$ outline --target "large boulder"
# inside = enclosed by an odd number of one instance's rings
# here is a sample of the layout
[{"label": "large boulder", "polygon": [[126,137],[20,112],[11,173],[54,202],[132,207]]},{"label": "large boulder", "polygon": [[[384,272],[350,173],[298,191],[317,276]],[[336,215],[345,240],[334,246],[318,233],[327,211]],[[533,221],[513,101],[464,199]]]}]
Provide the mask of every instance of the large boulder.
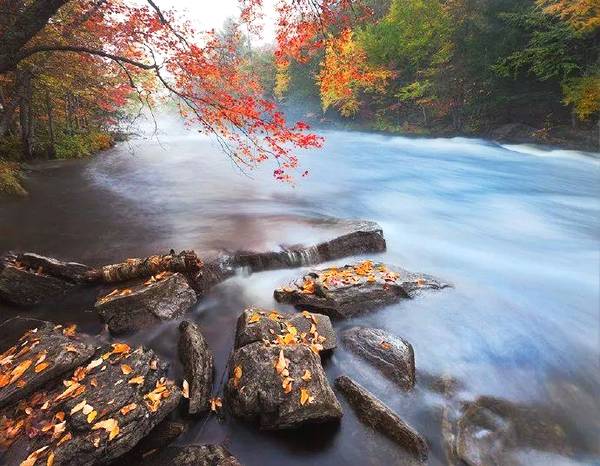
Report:
[{"label": "large boulder", "polygon": [[359,313],[389,304],[404,298],[412,298],[425,289],[439,289],[449,286],[428,275],[412,273],[405,270],[366,260],[357,264],[311,271],[287,286],[276,289],[274,293],[275,298],[278,302],[292,304],[301,309],[317,310],[332,317],[339,318],[347,318]]},{"label": "large boulder", "polygon": [[386,251],[386,244],[381,227],[374,221],[346,221],[338,222],[342,229],[342,234],[330,240],[322,242],[312,246],[293,246],[284,248],[280,251],[259,253],[255,252],[237,252],[234,256],[233,260],[237,266],[247,267],[254,272],[258,271],[305,266],[356,255]]},{"label": "large boulder", "polygon": [[45,464],[66,465],[86,465],[107,464],[130,450],[178,405],[181,393],[172,381],[166,379],[166,365],[161,362],[152,351],[139,348],[134,351],[124,342],[101,347],[87,365],[78,367],[68,378],[57,384],[48,384],[45,389],[34,393],[28,398],[0,413],[0,438],[6,451],[3,461],[7,465],[35,464],[37,459]]},{"label": "large boulder", "polygon": [[335,382],[336,388],[342,392],[355,411],[359,419],[368,426],[380,432],[412,453],[421,460],[426,460],[428,453],[428,449],[427,444],[423,437],[413,428],[406,423],[388,407],[368,391],[351,379],[345,376],[339,376]]},{"label": "large boulder", "polygon": [[172,421],[167,418],[161,422],[148,433],[134,448],[111,464],[113,466],[129,466],[132,464],[145,464],[145,458],[150,455],[155,454],[160,450],[168,446],[186,430],[186,424],[182,422]]},{"label": "large boulder", "polygon": [[41,269],[49,275],[75,283],[84,283],[86,280],[86,274],[92,269],[88,266],[80,263],[72,262],[67,262],[30,252],[16,253],[16,260],[27,267],[36,270]]},{"label": "large boulder", "polygon": [[180,325],[180,336],[178,345],[179,357],[183,364],[185,373],[185,379],[189,384],[189,402],[188,413],[195,414],[208,410],[210,397],[212,390],[214,374],[214,358],[197,324],[187,321],[183,321]]},{"label": "large boulder", "polygon": [[229,362],[229,377],[226,387],[226,404],[234,415],[246,419],[258,418],[262,429],[283,429],[296,427],[308,422],[323,422],[340,419],[342,415],[341,407],[328,382],[322,367],[318,351],[305,344],[273,345],[268,342],[254,342],[241,347],[234,351]]},{"label": "large boulder", "polygon": [[0,355],[0,407],[13,403],[27,396],[31,393],[39,389],[48,382],[62,375],[87,361],[94,353],[95,349],[94,345],[81,339],[76,333],[74,327],[63,328],[50,322],[40,322],[39,326],[30,330],[20,337],[17,343],[9,348]]},{"label": "large boulder", "polygon": [[189,285],[185,277],[178,273],[163,272],[141,283],[137,282],[126,288],[116,288],[98,299],[95,305],[95,309],[107,324],[111,332],[115,334],[122,334],[157,324],[162,321],[175,319],[181,317],[197,300],[196,293]]},{"label": "large boulder", "polygon": [[321,345],[321,350],[333,350],[336,346],[336,336],[329,317],[321,314],[312,313],[305,311],[301,313],[283,313],[273,310],[264,310],[256,308],[245,309],[238,319],[235,343],[235,348],[239,348],[245,345],[266,340],[276,344],[280,341],[285,342],[291,339],[309,344]]},{"label": "large boulder", "polygon": [[194,446],[175,446],[169,447],[156,454],[148,456],[144,459],[144,465],[149,466],[162,466],[166,465],[175,466],[240,466],[239,461],[221,445],[206,445]]},{"label": "large boulder", "polygon": [[341,336],[344,343],[350,350],[372,364],[388,377],[405,390],[411,390],[415,384],[415,366],[414,351],[412,345],[406,341],[380,329],[353,327],[343,332]]}]

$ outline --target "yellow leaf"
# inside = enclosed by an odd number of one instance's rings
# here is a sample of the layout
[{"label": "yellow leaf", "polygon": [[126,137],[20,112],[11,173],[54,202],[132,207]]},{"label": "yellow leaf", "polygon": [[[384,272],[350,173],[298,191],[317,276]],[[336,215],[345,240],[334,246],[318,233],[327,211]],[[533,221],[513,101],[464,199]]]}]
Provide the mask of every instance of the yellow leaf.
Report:
[{"label": "yellow leaf", "polygon": [[82,410],[87,403],[86,404],[86,400],[83,400],[72,408],[70,412],[70,415],[72,415]]},{"label": "yellow leaf", "polygon": [[285,359],[283,350],[281,349],[280,351],[278,360],[276,362],[275,367],[277,374],[281,374],[283,371],[287,366],[286,360]]},{"label": "yellow leaf", "polygon": [[46,466],[53,466],[54,462],[54,458],[55,456],[54,452],[51,452],[48,456],[46,463]]},{"label": "yellow leaf", "polygon": [[251,314],[247,321],[248,324],[252,324],[260,321],[261,317],[258,313],[255,312]]},{"label": "yellow leaf", "polygon": [[69,326],[65,328],[64,328],[62,333],[67,336],[74,336],[77,328],[76,324],[73,324]]},{"label": "yellow leaf", "polygon": [[98,414],[96,410],[92,410],[87,416],[87,421],[90,425],[92,423],[97,416],[97,414]]},{"label": "yellow leaf", "polygon": [[130,365],[124,364],[122,365],[121,366],[121,370],[124,375],[127,375],[134,371],[133,370]]},{"label": "yellow leaf", "polygon": [[311,372],[307,369],[302,376],[301,379],[307,382],[311,380],[312,378]]},{"label": "yellow leaf", "polygon": [[290,377],[285,377],[282,382],[282,388],[284,389],[284,393],[288,394],[292,391],[293,387],[293,381],[295,380]]},{"label": "yellow leaf", "polygon": [[300,390],[300,403],[303,407],[307,402],[309,402],[310,397],[310,393],[308,389],[302,388]]},{"label": "yellow leaf", "polygon": [[189,399],[189,385],[188,381],[184,379],[183,381],[182,388],[182,396],[187,399]]},{"label": "yellow leaf", "polygon": [[144,382],[144,377],[140,375],[132,378],[128,381],[129,384],[133,384],[142,385]]},{"label": "yellow leaf", "polygon": [[108,440],[110,441],[119,434],[119,426],[117,420],[110,418],[105,420],[98,422],[92,426],[92,430],[103,429],[109,434]]},{"label": "yellow leaf", "polygon": [[64,443],[70,440],[71,440],[72,436],[73,435],[69,432],[62,437],[57,444],[57,446],[59,446]]},{"label": "yellow leaf", "polygon": [[88,415],[89,414],[93,411],[93,407],[90,405],[86,403],[87,404],[83,407],[82,412],[84,415]]}]

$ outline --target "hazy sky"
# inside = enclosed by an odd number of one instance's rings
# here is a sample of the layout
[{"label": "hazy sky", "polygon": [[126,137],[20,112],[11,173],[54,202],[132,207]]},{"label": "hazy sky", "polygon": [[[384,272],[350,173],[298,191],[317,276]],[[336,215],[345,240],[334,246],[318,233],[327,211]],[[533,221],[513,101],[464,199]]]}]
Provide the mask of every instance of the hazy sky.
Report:
[{"label": "hazy sky", "polygon": [[[213,28],[219,30],[223,24],[224,20],[230,17],[239,17],[240,8],[238,0],[160,0],[156,2],[161,8],[168,9],[173,9],[179,11],[199,30],[204,30]],[[253,42],[258,43],[272,42],[274,39],[274,32],[275,12],[274,4],[275,0],[263,0],[264,10],[265,15],[264,22],[263,36],[260,40],[257,38],[253,38]]]}]

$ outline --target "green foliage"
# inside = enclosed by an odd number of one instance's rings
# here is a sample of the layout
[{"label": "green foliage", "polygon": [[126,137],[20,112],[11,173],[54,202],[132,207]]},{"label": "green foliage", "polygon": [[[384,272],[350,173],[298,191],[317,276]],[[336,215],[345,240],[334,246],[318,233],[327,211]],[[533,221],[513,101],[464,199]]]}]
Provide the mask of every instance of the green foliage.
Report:
[{"label": "green foliage", "polygon": [[4,195],[17,196],[23,196],[27,194],[26,190],[23,188],[22,183],[23,179],[21,171],[18,164],[14,162],[5,161],[0,158],[0,196]]},{"label": "green foliage", "polygon": [[70,159],[86,157],[98,151],[110,148],[113,144],[113,139],[109,134],[101,132],[92,132],[87,134],[82,134],[64,135],[56,142],[55,147],[56,157],[60,159]]},{"label": "green foliage", "polygon": [[20,159],[22,151],[21,143],[18,137],[10,135],[0,138],[0,160],[4,159],[10,161],[15,161]]},{"label": "green foliage", "polygon": [[592,75],[573,79],[565,82],[563,86],[563,92],[565,96],[564,101],[566,105],[573,105],[576,114],[580,120],[588,120],[594,114],[600,112],[600,73]]}]

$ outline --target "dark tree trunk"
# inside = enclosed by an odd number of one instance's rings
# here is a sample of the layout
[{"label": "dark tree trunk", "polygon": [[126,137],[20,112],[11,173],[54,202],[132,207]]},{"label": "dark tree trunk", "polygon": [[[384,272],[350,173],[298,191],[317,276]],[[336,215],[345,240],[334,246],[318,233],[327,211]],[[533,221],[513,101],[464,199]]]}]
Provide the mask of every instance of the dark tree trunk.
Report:
[{"label": "dark tree trunk", "polygon": [[23,158],[28,159],[32,158],[33,152],[33,137],[32,114],[31,98],[32,94],[31,72],[28,70],[18,74],[17,79],[21,79],[22,85],[19,108],[20,122],[20,129],[22,149]]},{"label": "dark tree trunk", "polygon": [[49,137],[48,154],[48,158],[54,158],[55,154],[55,138],[54,129],[53,112],[53,108],[49,90],[47,88],[45,92],[46,104],[47,115],[48,121],[48,133]]}]

